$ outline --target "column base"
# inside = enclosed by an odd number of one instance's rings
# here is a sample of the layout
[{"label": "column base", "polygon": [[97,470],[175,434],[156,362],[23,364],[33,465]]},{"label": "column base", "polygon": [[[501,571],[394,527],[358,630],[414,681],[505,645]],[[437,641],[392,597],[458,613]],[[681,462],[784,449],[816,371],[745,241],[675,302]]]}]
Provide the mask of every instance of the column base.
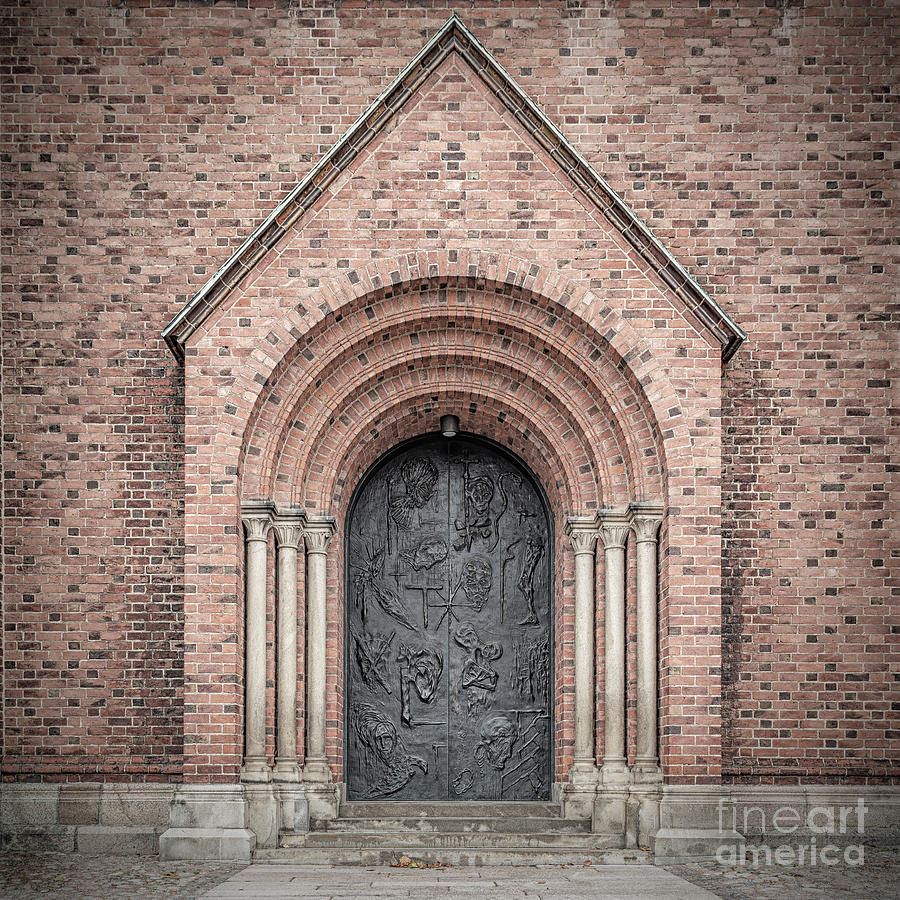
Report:
[{"label": "column base", "polygon": [[250,783],[243,785],[242,791],[245,809],[245,817],[247,826],[256,836],[256,848],[272,848],[277,847],[280,821],[280,811],[276,789],[270,784]]},{"label": "column base", "polygon": [[305,784],[305,794],[308,805],[309,824],[313,827],[336,818],[338,814],[340,802],[340,787],[334,783],[313,782]]},{"label": "column base", "polygon": [[331,775],[331,770],[324,759],[308,758],[301,770],[301,782],[308,784],[331,784],[332,780]]},{"label": "column base", "polygon": [[307,833],[309,829],[309,805],[306,792],[301,785],[292,783],[275,783],[275,790],[280,808],[280,831],[295,834]]},{"label": "column base", "polygon": [[637,757],[631,769],[631,781],[635,784],[661,784],[663,781],[663,775],[662,770],[656,758],[643,758]]},{"label": "column base", "polygon": [[272,777],[271,769],[264,757],[245,757],[241,770],[240,775],[241,782],[254,783],[267,783],[271,781]]},{"label": "column base", "polygon": [[604,786],[621,788],[626,786],[632,781],[627,762],[624,758],[604,758],[603,764],[600,773],[600,783]]},{"label": "column base", "polygon": [[276,760],[272,775],[274,781],[282,783],[299,783],[300,779],[300,770],[296,759],[280,760]]},{"label": "column base", "polygon": [[575,760],[570,771],[569,778],[570,784],[583,788],[595,788],[599,782],[599,771],[596,763],[592,760]]},{"label": "column base", "polygon": [[578,760],[573,765],[569,775],[569,783],[561,785],[560,794],[563,817],[569,819],[590,819],[599,781],[599,772],[595,764],[588,760]]},{"label": "column base", "polygon": [[596,835],[602,835],[604,844],[622,848],[627,847],[628,791],[627,787],[617,788],[601,785],[596,795],[592,810],[592,833]]},{"label": "column base", "polygon": [[637,785],[631,786],[629,800],[632,813],[629,824],[629,836],[634,842],[634,846],[652,846],[654,838],[660,827],[660,811],[663,788],[661,783],[657,784]]}]

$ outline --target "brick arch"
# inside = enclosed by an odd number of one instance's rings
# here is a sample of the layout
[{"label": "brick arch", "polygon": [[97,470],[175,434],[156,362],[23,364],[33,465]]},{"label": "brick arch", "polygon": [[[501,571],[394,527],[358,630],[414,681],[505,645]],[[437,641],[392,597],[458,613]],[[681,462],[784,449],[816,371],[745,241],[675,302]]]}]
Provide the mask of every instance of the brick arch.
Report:
[{"label": "brick arch", "polygon": [[[305,366],[293,365],[265,394],[266,402],[259,402],[250,438],[243,442],[247,463],[243,467],[243,496],[271,496],[273,470],[277,466],[296,411],[305,402],[303,392],[313,385],[322,386],[334,371],[348,365],[358,354],[375,355],[383,362],[383,344],[391,342],[393,346],[405,342],[404,331],[414,334],[453,334],[463,346],[477,346],[487,357],[490,348],[486,345],[500,333],[511,354],[522,362],[524,371],[535,370],[549,384],[568,381],[565,398],[559,402],[587,412],[589,418],[607,423],[618,446],[600,439],[594,428],[585,429],[604,448],[600,461],[624,462],[626,483],[607,495],[613,500],[625,490],[631,499],[664,494],[659,431],[634,392],[624,385],[620,372],[584,336],[568,333],[561,336],[538,329],[540,322],[523,323],[522,317],[498,315],[502,307],[486,308],[478,299],[476,312],[468,309],[461,315],[448,315],[444,310],[415,308],[408,314],[383,318],[372,311],[379,305],[374,301],[364,309],[379,322],[377,330],[367,329],[362,310],[337,317],[333,329],[317,328],[318,334],[297,341],[294,357],[305,356]],[[329,394],[353,391],[355,382],[346,380]],[[420,353],[428,352],[424,336],[417,345]],[[604,480],[611,489],[615,482],[606,471]],[[415,356],[416,348],[405,345],[411,356]],[[453,320],[451,329],[445,329],[449,318]],[[519,303],[516,309],[531,309]],[[470,333],[458,338],[468,328]],[[576,389],[583,388],[580,398]]]},{"label": "brick arch", "polygon": [[[282,502],[341,516],[354,485],[351,472],[361,477],[368,465],[391,447],[382,445],[380,435],[400,422],[416,424],[420,431],[403,431],[397,441],[436,430],[441,410],[460,409],[465,431],[491,438],[521,456],[544,487],[553,507],[563,515],[575,510],[598,508],[599,490],[596,475],[584,453],[588,451],[570,438],[571,424],[545,401],[543,411],[536,411],[529,402],[536,396],[528,390],[519,396],[499,390],[491,381],[473,382],[466,377],[475,372],[470,366],[449,368],[438,366],[424,370],[424,379],[413,384],[395,378],[381,383],[381,390],[364,390],[348,399],[330,426],[325,424],[309,443],[313,449],[300,477],[292,481],[293,491],[284,493]],[[355,443],[372,444],[371,454],[355,447]],[[361,469],[352,468],[359,452]]]},{"label": "brick arch", "polygon": [[[298,416],[307,439],[311,432],[307,409],[322,403],[318,394],[338,397],[361,390],[371,378],[366,369],[383,379],[388,371],[400,365],[446,365],[441,356],[451,352],[455,359],[467,358],[480,369],[488,366],[507,371],[513,381],[531,383],[540,378],[537,393],[554,393],[561,413],[570,419],[609,496],[628,492],[632,481],[643,483],[646,479],[642,470],[635,479],[633,461],[653,440],[647,421],[634,421],[631,432],[644,434],[643,447],[634,446],[605,397],[603,384],[590,372],[577,369],[576,361],[545,341],[542,335],[523,330],[518,323],[469,314],[454,317],[453,327],[448,327],[448,315],[420,310],[398,323],[387,324],[350,344],[326,331],[319,343],[334,348],[320,368],[293,367],[273,389],[279,402],[263,405],[247,444],[248,462],[244,469],[244,491],[267,495],[275,491],[276,472],[297,436]],[[354,332],[362,324],[347,316],[342,321],[344,334]]]},{"label": "brick arch", "polygon": [[244,469],[244,454],[263,405],[274,397],[273,387],[299,356],[309,353],[317,335],[323,334],[331,323],[344,320],[377,302],[415,294],[430,285],[462,295],[475,289],[509,297],[547,317],[554,327],[560,322],[567,326],[552,335],[549,343],[565,354],[579,336],[588,338],[595,347],[587,362],[602,373],[613,373],[612,383],[628,387],[652,435],[652,447],[644,447],[634,460],[652,459],[659,479],[665,479],[666,456],[690,459],[691,443],[676,393],[649,347],[629,324],[586,288],[532,262],[483,251],[431,251],[374,261],[317,288],[321,303],[314,312],[289,310],[272,326],[267,347],[255,350],[236,377],[216,439],[217,458]]},{"label": "brick arch", "polygon": [[[571,466],[579,470],[570,477],[584,483],[578,492],[581,499],[572,509],[597,507],[603,497],[609,502],[624,502],[632,496],[625,459],[627,452],[610,420],[596,413],[597,404],[590,390],[570,375],[549,366],[535,371],[529,366],[529,355],[541,361],[543,356],[523,345],[514,343],[503,353],[496,347],[506,339],[493,336],[477,345],[477,335],[464,332],[459,340],[433,343],[421,332],[416,346],[403,346],[408,336],[402,332],[395,340],[378,345],[377,365],[366,373],[351,365],[334,367],[328,376],[314,379],[319,388],[302,392],[293,404],[281,403],[277,408],[287,407],[283,443],[271,453],[275,477],[263,480],[260,493],[282,499],[287,481],[308,476],[310,459],[314,449],[329,442],[329,432],[339,428],[347,407],[374,391],[386,392],[389,383],[403,386],[412,370],[421,383],[424,371],[458,371],[458,381],[483,389],[488,382],[495,398],[505,399],[513,415],[533,420],[533,412],[543,408],[544,431],[548,431],[553,419],[553,443],[559,446],[570,445]],[[458,402],[465,427],[470,427],[467,401],[463,397]],[[252,484],[245,473],[245,491]],[[358,356],[354,347],[349,357]]]}]

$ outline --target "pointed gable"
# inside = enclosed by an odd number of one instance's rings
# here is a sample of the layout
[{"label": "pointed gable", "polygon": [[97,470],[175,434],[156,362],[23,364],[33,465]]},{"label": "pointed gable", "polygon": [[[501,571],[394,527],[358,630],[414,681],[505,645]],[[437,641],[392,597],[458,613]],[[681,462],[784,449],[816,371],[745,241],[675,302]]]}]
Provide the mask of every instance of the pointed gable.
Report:
[{"label": "pointed gable", "polygon": [[524,92],[454,14],[438,32],[307,175],[275,208],[164,329],[163,336],[175,355],[183,360],[185,342],[241,281],[266,256],[375,139],[386,132],[452,54],[457,54],[488,92],[546,154],[627,244],[634,249],[688,310],[699,319],[721,345],[723,361],[729,359],[746,336],[740,328],[665,249],[650,231]]}]

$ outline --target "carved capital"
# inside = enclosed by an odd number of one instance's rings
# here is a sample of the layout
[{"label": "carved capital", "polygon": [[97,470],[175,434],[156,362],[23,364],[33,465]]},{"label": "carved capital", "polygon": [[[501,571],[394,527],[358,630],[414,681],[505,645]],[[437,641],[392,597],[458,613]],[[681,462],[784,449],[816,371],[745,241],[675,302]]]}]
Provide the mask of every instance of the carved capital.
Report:
[{"label": "carved capital", "polygon": [[255,541],[267,541],[268,532],[271,525],[271,516],[267,513],[261,512],[257,513],[246,514],[242,516],[242,521],[245,531],[245,538],[247,543]]},{"label": "carved capital", "polygon": [[629,512],[632,526],[638,543],[657,542],[657,533],[663,518],[664,506],[661,502],[632,502],[629,507]]},{"label": "carved capital", "polygon": [[297,549],[304,536],[304,530],[303,525],[297,522],[276,521],[273,526],[275,532],[278,548],[286,548]]},{"label": "carved capital", "polygon": [[600,537],[606,550],[617,549],[623,549],[626,544],[628,533],[630,527],[628,523],[604,523],[600,529]]},{"label": "carved capital", "polygon": [[655,517],[641,515],[635,517],[632,521],[632,526],[635,533],[637,543],[656,542],[658,530],[662,519]]},{"label": "carved capital", "polygon": [[621,510],[605,510],[598,513],[598,519],[600,527],[599,534],[605,550],[624,549],[630,527],[630,519],[627,511]]},{"label": "carved capital", "polygon": [[326,553],[335,532],[335,526],[334,519],[309,520],[303,530],[303,535],[307,554]]},{"label": "carved capital", "polygon": [[594,554],[597,538],[597,528],[593,517],[573,517],[568,519],[565,528],[565,532],[569,538],[576,556],[583,554]]}]

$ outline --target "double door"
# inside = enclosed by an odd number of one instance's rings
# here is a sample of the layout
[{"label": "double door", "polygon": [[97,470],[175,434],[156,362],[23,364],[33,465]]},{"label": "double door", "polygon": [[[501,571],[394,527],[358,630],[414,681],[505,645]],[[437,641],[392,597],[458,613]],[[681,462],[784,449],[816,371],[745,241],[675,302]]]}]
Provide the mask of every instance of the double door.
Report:
[{"label": "double door", "polygon": [[349,799],[444,800],[549,800],[552,777],[552,666],[551,533],[546,507],[533,478],[518,461],[492,445],[471,439],[432,437],[405,446],[369,471],[355,495],[346,533],[346,780]]}]

